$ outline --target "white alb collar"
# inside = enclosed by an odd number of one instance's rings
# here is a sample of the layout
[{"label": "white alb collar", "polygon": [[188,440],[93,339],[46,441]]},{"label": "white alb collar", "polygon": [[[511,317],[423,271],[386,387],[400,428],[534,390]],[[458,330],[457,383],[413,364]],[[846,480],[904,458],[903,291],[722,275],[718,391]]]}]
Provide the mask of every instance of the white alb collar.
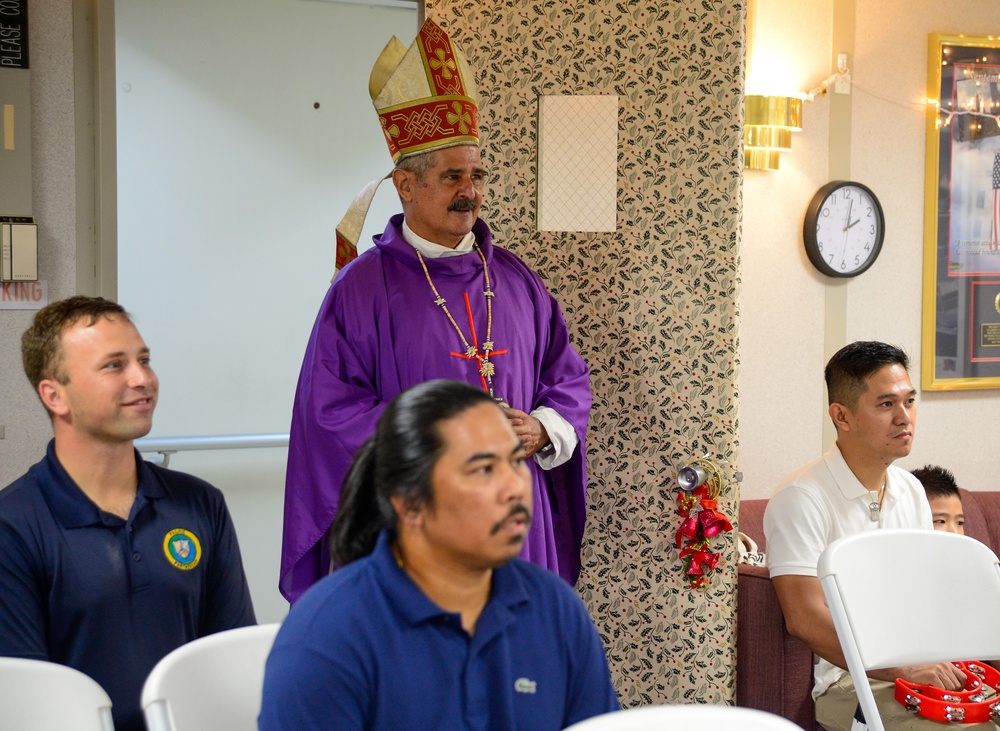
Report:
[{"label": "white alb collar", "polygon": [[403,238],[426,258],[440,258],[463,255],[472,251],[475,235],[470,231],[454,249],[434,243],[419,236],[412,231],[404,219],[402,227]]}]

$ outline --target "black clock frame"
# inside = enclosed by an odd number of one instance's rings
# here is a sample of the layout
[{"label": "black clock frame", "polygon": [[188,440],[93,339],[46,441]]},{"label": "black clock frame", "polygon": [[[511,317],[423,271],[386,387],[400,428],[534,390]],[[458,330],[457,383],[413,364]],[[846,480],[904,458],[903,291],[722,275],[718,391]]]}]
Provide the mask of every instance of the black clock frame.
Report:
[{"label": "black clock frame", "polygon": [[[852,181],[839,180],[830,182],[820,187],[811,200],[807,208],[803,226],[803,241],[808,258],[815,268],[828,276],[840,278],[849,278],[857,276],[865,272],[873,265],[880,255],[885,233],[885,216],[878,197],[865,185]],[[878,237],[875,243],[873,251],[866,264],[859,269],[849,272],[842,272],[834,269],[823,259],[816,236],[816,226],[820,211],[827,198],[837,190],[844,187],[857,187],[868,195],[874,206],[879,223]]]}]

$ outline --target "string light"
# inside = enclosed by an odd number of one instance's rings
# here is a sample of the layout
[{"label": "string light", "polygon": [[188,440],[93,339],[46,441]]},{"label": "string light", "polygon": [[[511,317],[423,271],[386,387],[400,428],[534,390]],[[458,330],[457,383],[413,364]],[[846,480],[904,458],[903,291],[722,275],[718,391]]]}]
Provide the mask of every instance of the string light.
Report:
[{"label": "string light", "polygon": [[[986,101],[981,98],[969,99],[966,109],[952,109],[950,100],[945,107],[936,99],[928,98],[923,102],[912,101],[889,96],[868,88],[851,79],[849,70],[845,69],[823,80],[820,84],[804,93],[804,101],[814,101],[817,96],[827,94],[830,86],[843,79],[847,81],[855,88],[871,96],[901,107],[925,110],[933,110],[937,115],[936,124],[937,128],[950,126],[954,118],[969,117],[973,119],[972,123],[977,131],[982,130],[983,121],[992,120],[1000,129],[1000,102],[994,101],[989,102],[990,111],[985,108]],[[965,75],[968,76],[973,72],[969,69],[965,69]],[[979,81],[975,80],[978,86]]]},{"label": "string light", "polygon": [[826,94],[830,85],[841,79],[851,80],[849,71],[845,71],[836,73],[823,80],[820,84],[804,93],[804,100],[810,102],[814,101],[816,97]]}]

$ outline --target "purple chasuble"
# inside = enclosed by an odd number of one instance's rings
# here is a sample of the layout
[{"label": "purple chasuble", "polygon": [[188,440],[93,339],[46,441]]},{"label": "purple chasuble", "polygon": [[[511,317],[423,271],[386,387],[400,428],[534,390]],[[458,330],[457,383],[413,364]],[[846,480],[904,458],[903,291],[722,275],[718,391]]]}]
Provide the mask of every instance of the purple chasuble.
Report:
[{"label": "purple chasuble", "polygon": [[[325,536],[337,510],[340,488],[357,448],[370,436],[385,405],[397,394],[416,383],[443,378],[465,381],[482,388],[477,361],[451,355],[466,349],[435,299],[415,252],[401,235],[402,215],[393,216],[382,235],[374,237],[376,247],[361,254],[338,274],[323,302],[306,349],[293,407],[286,481],[283,538],[279,589],[291,603],[329,570]],[[472,230],[488,264],[493,297],[492,339],[495,351],[508,351],[489,358],[495,365],[494,394],[515,408],[528,412],[540,406],[549,406],[573,426],[580,440],[570,461],[547,472],[530,459],[534,489],[533,521],[521,557],[557,572],[572,585],[578,576],[586,505],[585,438],[591,402],[588,367],[570,343],[562,312],[537,275],[512,253],[493,246],[489,227],[479,219]],[[482,259],[473,251],[465,255],[425,260],[431,279],[468,342],[480,345],[486,340],[487,316]],[[475,330],[473,338],[464,295],[468,294]]]}]

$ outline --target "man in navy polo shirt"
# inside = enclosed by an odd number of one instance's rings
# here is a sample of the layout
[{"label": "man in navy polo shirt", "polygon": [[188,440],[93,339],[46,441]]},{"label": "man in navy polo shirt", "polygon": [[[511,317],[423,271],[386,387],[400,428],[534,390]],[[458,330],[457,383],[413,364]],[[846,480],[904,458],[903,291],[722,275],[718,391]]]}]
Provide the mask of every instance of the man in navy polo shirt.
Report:
[{"label": "man in navy polo shirt", "polygon": [[144,727],[139,701],[142,684],[156,662],[179,645],[214,632],[256,623],[234,529],[221,492],[200,479],[145,463],[134,448],[133,440],[150,432],[159,384],[150,364],[150,352],[124,309],[102,298],[72,297],[40,309],[21,341],[25,372],[51,418],[54,436],[43,459],[0,493],[0,655],[48,660],[79,669],[101,683],[111,698],[117,731],[141,731]]},{"label": "man in navy polo shirt", "polygon": [[581,720],[619,709],[600,638],[581,600],[558,575],[517,558],[532,520],[532,484],[525,449],[500,407],[483,390],[456,381],[429,381],[408,389],[392,400],[378,421],[376,432],[359,450],[343,484],[339,509],[331,534],[331,554],[338,569],[308,590],[289,612],[267,662],[259,727],[262,731],[487,729],[555,731]]}]

